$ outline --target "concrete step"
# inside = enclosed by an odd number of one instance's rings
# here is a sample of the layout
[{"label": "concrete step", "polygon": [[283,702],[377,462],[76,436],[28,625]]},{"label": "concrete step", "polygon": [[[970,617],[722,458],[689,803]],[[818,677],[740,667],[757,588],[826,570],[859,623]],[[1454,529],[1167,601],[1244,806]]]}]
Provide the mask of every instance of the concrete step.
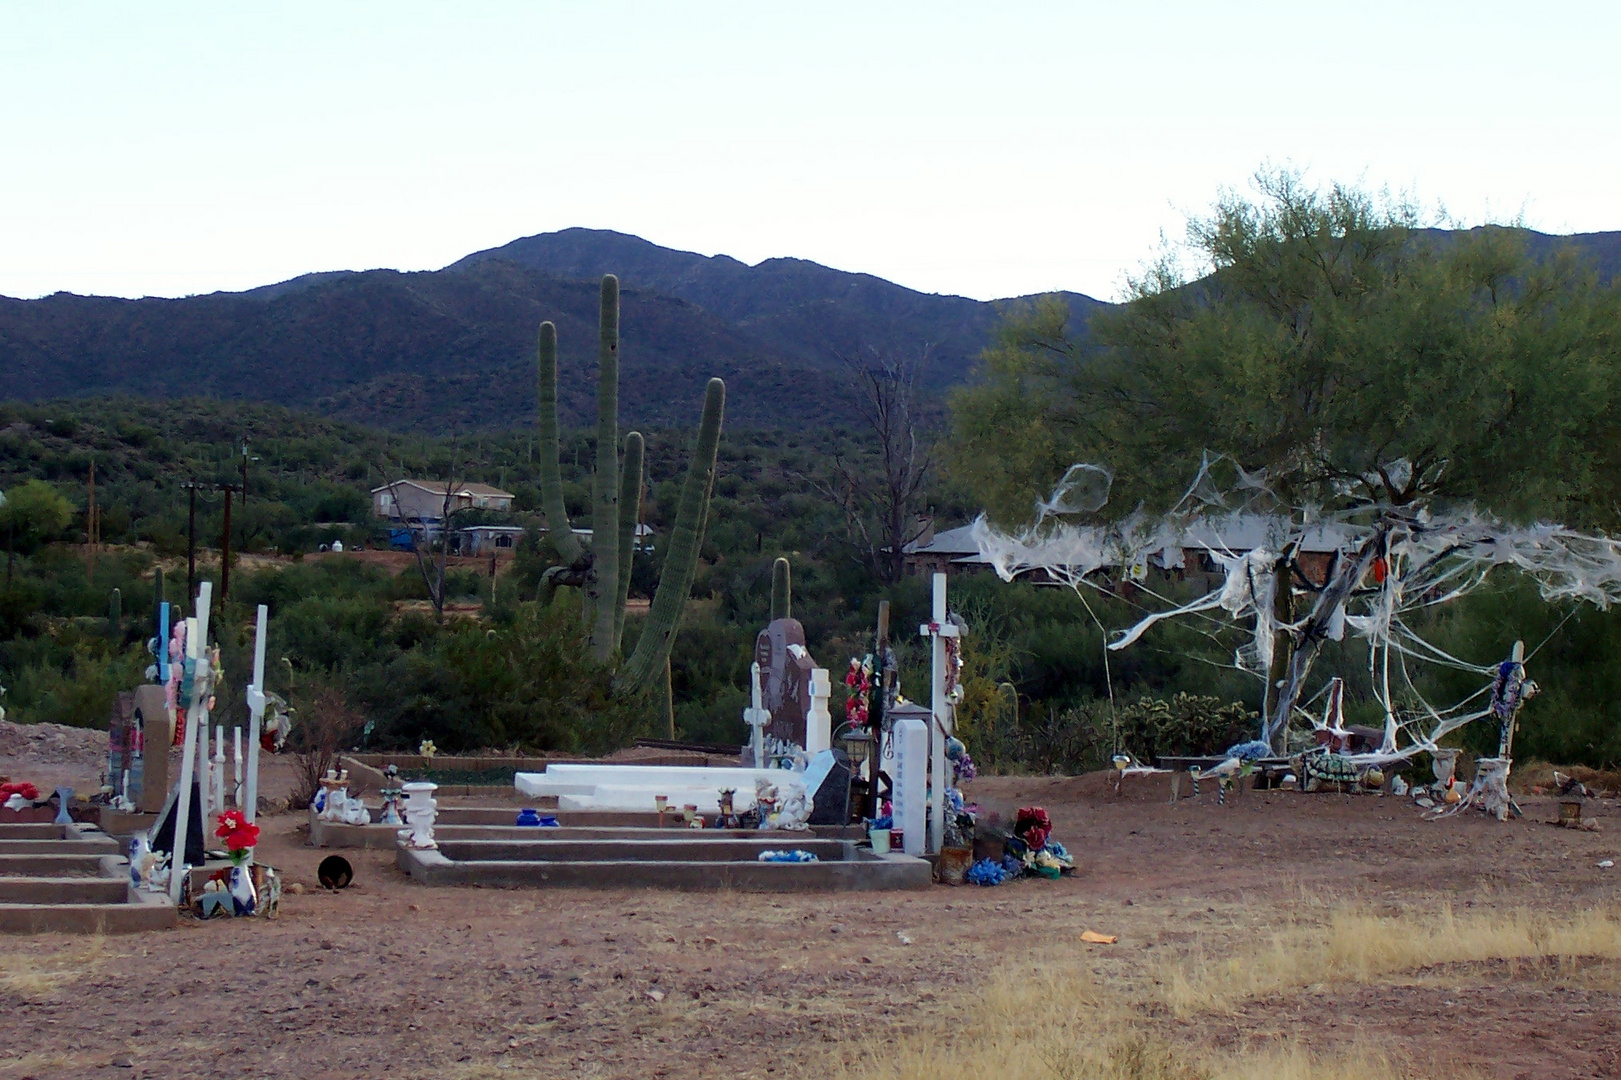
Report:
[{"label": "concrete step", "polygon": [[666,860],[552,861],[465,861],[448,858],[443,852],[414,850],[401,846],[397,851],[397,865],[415,880],[426,885],[479,885],[490,887],[664,888],[695,891],[729,889],[756,891],[869,891],[930,888],[933,873],[927,860],[901,855],[876,856],[861,851],[855,857],[797,864],[750,861]]},{"label": "concrete step", "polygon": [[8,823],[0,823],[0,840],[13,839],[63,839],[67,834],[68,827],[51,823]]},{"label": "concrete step", "polygon": [[75,839],[52,839],[38,838],[0,839],[0,855],[55,854],[121,855],[124,848],[115,840],[103,834],[91,838]]},{"label": "concrete step", "polygon": [[0,932],[31,933],[57,932],[106,934],[139,932],[174,927],[177,922],[177,910],[163,896],[162,903],[86,903],[52,904],[0,903]]},{"label": "concrete step", "polygon": [[66,854],[0,854],[0,877],[31,876],[102,876],[102,860],[113,856],[86,853]]},{"label": "concrete step", "polygon": [[839,860],[847,857],[845,841],[819,840],[808,834],[796,838],[783,836],[702,838],[697,830],[686,830],[688,835],[670,839],[589,839],[461,840],[438,837],[439,851],[448,859],[463,861],[571,862],[576,863],[638,861],[663,862],[737,862],[755,860],[762,850],[807,849],[822,860]]},{"label": "concrete step", "polygon": [[121,904],[126,901],[129,885],[126,880],[106,877],[0,877],[0,903],[13,904]]}]

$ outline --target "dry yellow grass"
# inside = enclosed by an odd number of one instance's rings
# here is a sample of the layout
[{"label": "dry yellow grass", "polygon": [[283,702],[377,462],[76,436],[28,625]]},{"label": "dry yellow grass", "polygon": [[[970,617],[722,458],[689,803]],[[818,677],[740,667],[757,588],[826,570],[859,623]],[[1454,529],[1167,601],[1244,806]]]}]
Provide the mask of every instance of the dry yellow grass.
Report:
[{"label": "dry yellow grass", "polygon": [[1342,910],[1332,914],[1325,925],[1291,928],[1257,940],[1255,948],[1214,960],[1196,956],[1183,963],[1167,965],[1161,974],[1164,999],[1179,1016],[1227,1009],[1244,1000],[1317,984],[1367,982],[1389,975],[1447,964],[1501,960],[1600,958],[1621,960],[1621,917],[1615,909],[1593,909],[1569,915],[1553,915],[1525,910],[1484,910],[1460,916],[1447,906],[1434,915],[1381,916]]},{"label": "dry yellow grass", "polygon": [[960,1023],[865,1048],[840,1071],[841,1080],[1396,1080],[1407,1075],[1376,1050],[1362,1048],[1324,1060],[1293,1044],[1274,1044],[1236,1052],[1208,1051],[1175,1044],[1157,1035],[1143,1015],[1123,1001],[1101,991],[1089,976],[1067,970],[1000,976],[963,1005]]},{"label": "dry yellow grass", "polygon": [[94,970],[106,957],[105,939],[97,935],[65,949],[44,953],[0,953],[0,988],[29,998],[43,995]]}]

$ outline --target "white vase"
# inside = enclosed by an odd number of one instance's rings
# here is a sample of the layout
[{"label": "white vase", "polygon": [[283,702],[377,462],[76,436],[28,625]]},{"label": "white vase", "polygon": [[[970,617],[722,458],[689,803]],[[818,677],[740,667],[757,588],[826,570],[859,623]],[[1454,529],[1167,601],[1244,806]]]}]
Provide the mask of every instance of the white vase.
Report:
[{"label": "white vase", "polygon": [[435,783],[423,781],[405,783],[402,788],[406,796],[405,817],[410,826],[409,846],[416,849],[433,849],[437,847],[433,834],[433,827],[437,814],[437,802],[432,796],[437,787]]},{"label": "white vase", "polygon": [[253,883],[251,864],[245,863],[241,865],[233,865],[229,876],[228,889],[231,899],[234,914],[238,916],[249,916],[255,914],[258,902],[257,891]]}]

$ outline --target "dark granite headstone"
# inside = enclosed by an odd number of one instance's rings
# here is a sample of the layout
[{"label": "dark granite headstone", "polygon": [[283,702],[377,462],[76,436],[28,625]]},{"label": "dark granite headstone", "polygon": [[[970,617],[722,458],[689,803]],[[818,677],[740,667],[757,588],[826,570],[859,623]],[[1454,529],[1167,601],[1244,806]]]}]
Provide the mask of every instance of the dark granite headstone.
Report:
[{"label": "dark granite headstone", "polygon": [[833,747],[834,763],[823,781],[813,794],[812,808],[808,823],[812,825],[845,825],[849,823],[850,811],[851,772],[848,756],[840,749]]},{"label": "dark granite headstone", "polygon": [[802,747],[807,743],[807,716],[811,708],[810,673],[815,665],[805,646],[804,629],[798,621],[790,618],[774,620],[757,638],[755,659],[761,665],[762,705],[771,713],[771,721],[766,730],[767,734]]}]

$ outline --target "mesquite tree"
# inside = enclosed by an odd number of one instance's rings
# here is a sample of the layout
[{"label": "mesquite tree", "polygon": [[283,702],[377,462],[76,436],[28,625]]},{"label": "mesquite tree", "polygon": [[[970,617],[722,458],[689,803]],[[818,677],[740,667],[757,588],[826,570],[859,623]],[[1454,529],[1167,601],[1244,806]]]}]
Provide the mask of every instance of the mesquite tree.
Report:
[{"label": "mesquite tree", "polygon": [[[563,497],[557,407],[557,333],[549,320],[540,326],[538,352],[541,505],[549,534],[563,562],[546,573],[546,586],[570,585],[582,590],[585,631],[595,660],[611,665],[620,654],[643,483],[644,439],[634,431],[625,435],[621,462],[618,427],[619,337],[619,282],[612,274],[602,279],[599,326],[596,464],[593,479],[592,533],[589,545],[573,532]],[[658,586],[637,646],[619,667],[614,688],[625,693],[651,692],[662,697],[668,712],[668,658],[691,587],[706,526],[724,409],[725,382],[713,377],[707,385],[697,441],[684,483]]]}]

